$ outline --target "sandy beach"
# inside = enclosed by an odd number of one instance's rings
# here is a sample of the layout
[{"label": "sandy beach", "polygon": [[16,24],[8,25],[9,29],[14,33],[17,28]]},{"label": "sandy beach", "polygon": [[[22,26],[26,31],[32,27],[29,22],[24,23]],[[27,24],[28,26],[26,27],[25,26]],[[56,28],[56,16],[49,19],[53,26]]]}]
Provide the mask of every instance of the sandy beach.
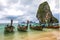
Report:
[{"label": "sandy beach", "polygon": [[29,38],[31,40],[60,40],[60,31],[51,31],[53,32],[48,32],[40,33],[32,34],[32,37],[30,33]]},{"label": "sandy beach", "polygon": [[50,31],[44,32],[36,31],[32,32],[34,31],[30,32],[23,34],[25,33],[17,33],[13,36],[15,37],[12,37],[8,38],[10,37],[5,37],[5,39],[3,40],[60,40],[60,31],[56,30],[52,31]]}]

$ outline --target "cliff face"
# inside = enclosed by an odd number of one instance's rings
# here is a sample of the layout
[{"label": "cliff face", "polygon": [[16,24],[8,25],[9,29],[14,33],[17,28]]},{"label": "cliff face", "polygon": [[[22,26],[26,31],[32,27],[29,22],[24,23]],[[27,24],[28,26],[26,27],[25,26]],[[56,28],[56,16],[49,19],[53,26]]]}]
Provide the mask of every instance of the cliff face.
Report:
[{"label": "cliff face", "polygon": [[43,2],[43,3],[39,5],[39,7],[37,11],[37,15],[36,16],[40,23],[46,23],[46,19],[48,23],[58,23],[58,20],[53,16],[51,11],[50,8],[49,4],[47,2]]}]

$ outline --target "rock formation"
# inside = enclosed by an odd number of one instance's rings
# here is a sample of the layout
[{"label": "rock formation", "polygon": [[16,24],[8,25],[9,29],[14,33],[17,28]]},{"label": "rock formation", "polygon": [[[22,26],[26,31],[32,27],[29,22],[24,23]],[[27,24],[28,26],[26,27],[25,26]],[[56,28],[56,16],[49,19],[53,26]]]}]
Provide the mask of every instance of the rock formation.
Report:
[{"label": "rock formation", "polygon": [[39,5],[39,7],[37,11],[37,15],[36,16],[40,23],[46,23],[46,19],[48,23],[58,23],[58,20],[53,16],[51,11],[50,8],[49,3],[48,5],[47,1],[44,2]]}]

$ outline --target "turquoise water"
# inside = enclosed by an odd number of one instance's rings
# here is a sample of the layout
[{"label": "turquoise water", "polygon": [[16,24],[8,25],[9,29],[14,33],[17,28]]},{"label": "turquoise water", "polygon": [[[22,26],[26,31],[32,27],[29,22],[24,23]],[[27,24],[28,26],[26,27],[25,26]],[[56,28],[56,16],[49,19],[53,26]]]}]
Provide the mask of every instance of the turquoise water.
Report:
[{"label": "turquoise water", "polygon": [[[13,24],[14,28],[15,26],[14,33],[4,34],[4,26],[5,28],[7,24],[0,24],[0,40],[19,40],[17,39],[22,40],[28,40],[30,38],[28,38],[30,34],[32,37],[32,34],[42,33],[50,31],[53,31],[53,29],[43,29],[43,31],[31,30],[28,26],[28,32],[18,32],[17,29],[18,24]],[[33,24],[36,25],[40,25],[38,24]]]}]

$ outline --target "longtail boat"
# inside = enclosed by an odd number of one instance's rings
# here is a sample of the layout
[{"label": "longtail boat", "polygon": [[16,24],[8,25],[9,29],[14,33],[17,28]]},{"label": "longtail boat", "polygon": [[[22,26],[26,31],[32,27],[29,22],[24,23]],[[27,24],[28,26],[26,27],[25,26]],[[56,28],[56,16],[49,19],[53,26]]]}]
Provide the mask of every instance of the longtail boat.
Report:
[{"label": "longtail boat", "polygon": [[37,30],[43,30],[43,27],[41,26],[31,26],[30,24],[30,29]]},{"label": "longtail boat", "polygon": [[8,25],[6,26],[4,32],[6,33],[15,31],[14,30],[13,31],[14,27],[12,24],[13,24],[13,20],[11,20],[11,24],[12,25]]},{"label": "longtail boat", "polygon": [[47,28],[58,29],[59,29],[59,26],[48,26]]},{"label": "longtail boat", "polygon": [[47,26],[46,28],[58,29],[60,28],[59,25],[60,24],[54,24],[56,25]]},{"label": "longtail boat", "polygon": [[22,26],[18,25],[18,29],[17,27],[18,31],[27,31],[27,26]]},{"label": "longtail boat", "polygon": [[27,19],[27,26],[22,25],[24,26],[22,26],[18,25],[18,29],[17,27],[18,31],[23,31],[25,31],[23,32],[27,31],[29,22]]}]

